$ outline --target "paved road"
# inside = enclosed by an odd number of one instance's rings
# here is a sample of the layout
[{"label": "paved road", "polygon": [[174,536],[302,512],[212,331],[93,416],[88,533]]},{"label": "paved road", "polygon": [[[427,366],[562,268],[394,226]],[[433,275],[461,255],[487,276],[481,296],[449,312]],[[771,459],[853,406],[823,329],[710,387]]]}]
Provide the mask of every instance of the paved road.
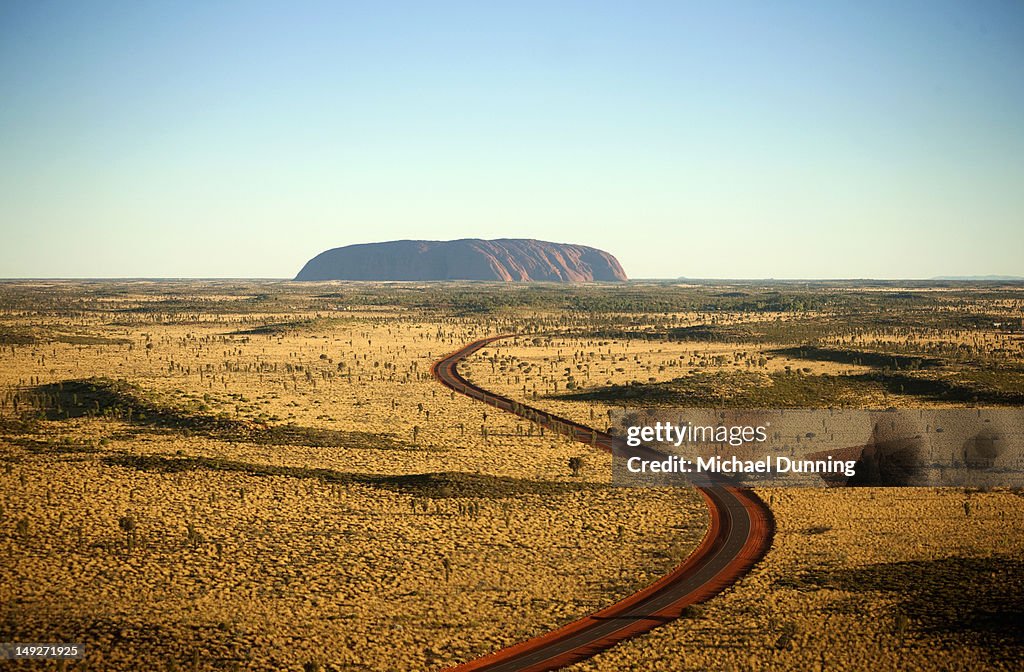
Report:
[{"label": "paved road", "polygon": [[[653,584],[609,607],[548,633],[451,668],[444,672],[538,672],[558,669],[591,656],[623,640],[648,631],[680,616],[687,606],[709,599],[742,577],[770,549],[774,528],[773,519],[766,505],[750,491],[734,487],[723,481],[698,489],[708,504],[710,523],[702,542],[686,560]],[[620,440],[603,432],[490,392],[465,380],[457,371],[457,365],[463,359],[494,342],[512,336],[504,335],[475,341],[437,361],[432,368],[434,376],[449,388],[505,411],[514,413],[584,443],[610,451]]]}]

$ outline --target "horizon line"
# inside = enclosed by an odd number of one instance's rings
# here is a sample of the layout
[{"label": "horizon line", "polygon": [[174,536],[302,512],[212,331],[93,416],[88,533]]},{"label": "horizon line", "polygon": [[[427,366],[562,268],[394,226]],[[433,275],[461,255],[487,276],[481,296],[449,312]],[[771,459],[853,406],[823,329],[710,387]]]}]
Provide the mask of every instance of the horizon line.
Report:
[{"label": "horizon line", "polygon": [[549,281],[515,281],[456,279],[434,280],[298,280],[294,277],[226,276],[24,276],[0,277],[0,282],[46,281],[81,282],[109,282],[114,281],[135,282],[235,281],[280,282],[292,282],[304,284],[333,283],[337,282],[373,284],[386,283],[461,283],[519,285],[544,284],[551,285],[569,285],[590,284],[613,285],[637,282],[853,282],[1024,282],[1024,276],[994,274],[986,275],[967,275],[920,277],[730,277],[636,277],[621,281],[599,281],[571,282]]}]

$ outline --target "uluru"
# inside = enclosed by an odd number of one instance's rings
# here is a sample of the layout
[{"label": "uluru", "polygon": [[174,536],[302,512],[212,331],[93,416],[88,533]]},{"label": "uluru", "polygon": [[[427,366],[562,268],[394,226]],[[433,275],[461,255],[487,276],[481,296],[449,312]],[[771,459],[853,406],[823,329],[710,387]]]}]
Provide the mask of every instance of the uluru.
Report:
[{"label": "uluru", "polygon": [[327,250],[310,259],[294,279],[301,281],[349,280],[380,281],[425,281],[466,280],[520,282],[618,282],[628,280],[616,257],[607,252],[583,245],[556,243],[527,239],[461,239],[449,241],[405,240],[351,245]]}]

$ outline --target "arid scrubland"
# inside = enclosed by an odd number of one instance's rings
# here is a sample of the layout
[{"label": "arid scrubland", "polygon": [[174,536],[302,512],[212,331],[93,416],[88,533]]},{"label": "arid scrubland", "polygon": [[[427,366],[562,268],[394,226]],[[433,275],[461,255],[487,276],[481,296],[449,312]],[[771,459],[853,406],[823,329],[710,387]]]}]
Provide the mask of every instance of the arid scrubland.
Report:
[{"label": "arid scrubland", "polygon": [[[259,298],[266,286],[143,285],[7,286],[0,368],[3,401],[0,545],[4,641],[79,641],[88,652],[79,669],[299,669],[314,662],[326,669],[430,669],[481,655],[585,615],[647,584],[682,559],[704,534],[706,511],[695,493],[670,490],[634,493],[608,486],[607,457],[555,436],[530,436],[522,421],[446,390],[429,375],[432,361],[473,338],[522,325],[402,306],[344,306],[290,286],[281,296]],[[573,477],[567,460],[585,455],[582,473]]]},{"label": "arid scrubland", "polygon": [[[0,589],[4,641],[81,641],[88,655],[72,669],[432,669],[478,656],[585,615],[647,584],[685,557],[704,534],[707,517],[701,497],[686,489],[624,489],[611,486],[609,457],[446,389],[431,378],[430,366],[440,356],[486,334],[518,334],[479,353],[461,367],[467,377],[494,391],[603,429],[610,409],[627,405],[817,406],[1020,405],[1024,389],[1023,293],[1018,288],[549,286],[244,283],[67,283],[0,283]],[[962,669],[1020,661],[1020,633],[1006,630],[1004,614],[1021,614],[1020,566],[1024,498],[1012,493],[922,489],[765,491],[779,529],[767,558],[743,581],[683,619],[580,664],[578,669],[774,669],[908,667]],[[567,466],[573,457],[584,457],[578,477]],[[974,607],[963,595],[988,596]]]},{"label": "arid scrubland", "polygon": [[1019,670],[1024,648],[1021,632],[1021,612],[1024,598],[1024,498],[1018,493],[921,488],[847,488],[822,490],[800,489],[759,491],[770,504],[778,527],[771,552],[745,579],[684,618],[571,667],[574,672],[599,672],[629,669],[662,671],[717,670]]},{"label": "arid scrubland", "polygon": [[[1018,669],[1024,648],[1020,617],[1024,606],[1024,498],[1019,490],[984,492],[950,488],[843,488],[758,491],[776,516],[777,532],[771,551],[753,572],[721,596],[688,612],[688,616],[570,668],[576,670],[735,670]],[[731,317],[652,336],[643,328],[624,330],[611,339],[570,333],[497,345],[467,361],[466,371],[475,382],[505,395],[531,398],[541,408],[600,426],[610,410],[627,406],[806,406],[895,407],[930,407],[997,404],[1020,405],[1024,359],[1020,300],[977,298],[972,310],[959,295],[943,299],[938,318],[911,314],[892,322],[869,315],[844,323],[827,314],[755,318],[743,323]],[[699,322],[691,314],[680,321]]]}]

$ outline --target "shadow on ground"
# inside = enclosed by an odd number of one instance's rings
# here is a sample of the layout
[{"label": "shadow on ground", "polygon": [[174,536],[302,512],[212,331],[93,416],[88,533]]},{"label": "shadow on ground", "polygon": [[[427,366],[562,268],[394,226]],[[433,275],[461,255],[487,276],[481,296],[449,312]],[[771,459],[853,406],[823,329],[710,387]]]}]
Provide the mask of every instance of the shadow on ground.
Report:
[{"label": "shadow on ground", "polygon": [[138,427],[153,427],[185,433],[196,433],[220,440],[271,445],[414,450],[388,435],[356,431],[344,431],[291,424],[271,424],[212,415],[189,408],[165,403],[156,395],[130,383],[102,378],[77,380],[69,380],[35,387],[28,392],[27,401],[46,420],[62,420],[84,417],[97,417],[117,419]]},{"label": "shadow on ground", "polygon": [[1024,646],[1024,560],[1004,557],[979,558],[953,557],[936,560],[881,563],[859,568],[831,570],[811,570],[793,578],[779,581],[779,585],[804,590],[813,590],[825,588],[860,593],[871,591],[894,593],[900,598],[900,613],[913,621],[920,630],[937,635],[966,635],[979,645],[991,647],[996,651],[1001,646]]},{"label": "shadow on ground", "polygon": [[357,484],[432,498],[470,497],[494,499],[533,494],[550,496],[573,491],[600,489],[607,486],[582,482],[540,481],[458,472],[393,475],[363,474],[325,469],[259,464],[205,457],[171,457],[121,454],[102,457],[102,463],[145,471],[172,473],[199,470],[243,473],[254,476],[278,476],[319,480],[326,483],[341,484]]}]

